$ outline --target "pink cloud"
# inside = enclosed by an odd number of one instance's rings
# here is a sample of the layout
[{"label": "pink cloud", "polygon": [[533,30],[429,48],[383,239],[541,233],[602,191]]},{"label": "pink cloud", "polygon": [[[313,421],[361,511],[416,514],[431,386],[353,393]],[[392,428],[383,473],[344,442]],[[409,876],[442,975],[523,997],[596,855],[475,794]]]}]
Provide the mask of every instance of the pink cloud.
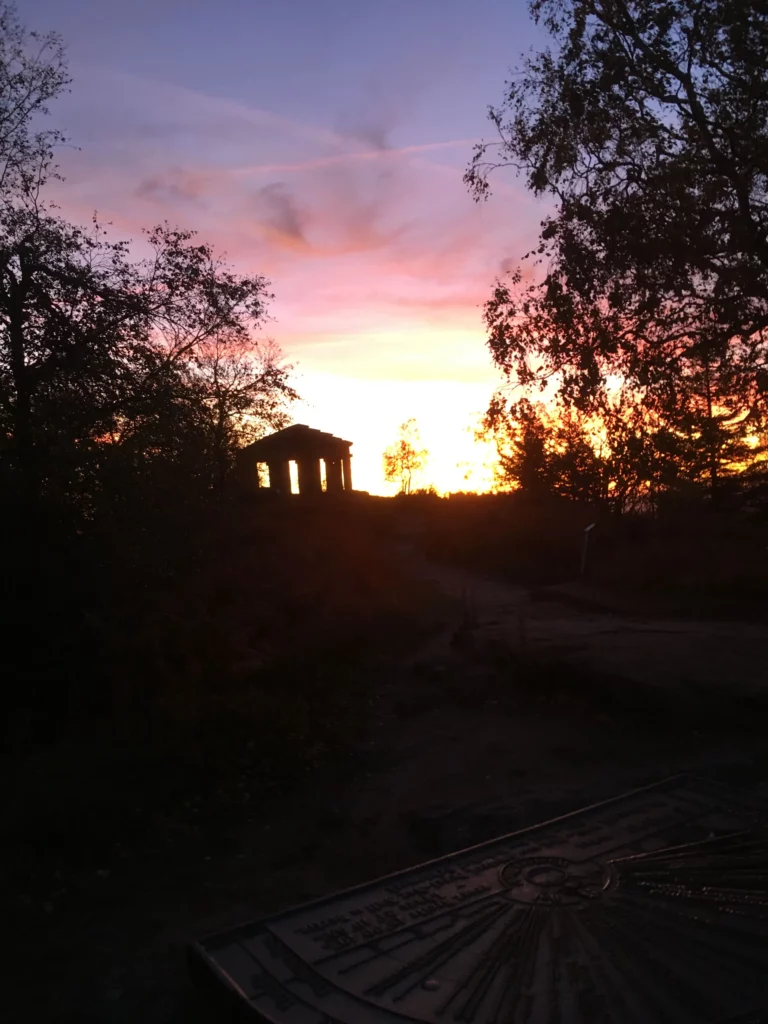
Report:
[{"label": "pink cloud", "polygon": [[[121,236],[138,237],[142,228],[164,219],[196,230],[240,268],[268,275],[276,295],[272,333],[293,352],[308,357],[313,352],[353,371],[364,355],[388,376],[411,372],[415,358],[421,369],[451,359],[453,364],[434,372],[466,373],[460,344],[471,345],[479,361],[485,360],[480,308],[504,262],[529,249],[541,214],[516,188],[505,188],[504,202],[485,207],[474,205],[460,179],[472,141],[422,142],[387,149],[386,134],[378,133],[379,148],[360,148],[365,126],[353,137],[177,87],[106,75],[99,88],[90,85],[88,122],[95,142],[78,153],[66,152],[62,161],[68,180],[56,193],[64,212],[82,221],[97,208]],[[467,341],[440,347],[437,337],[459,330]],[[339,339],[330,356],[326,340],[336,332]],[[101,116],[105,131],[96,131]]]}]

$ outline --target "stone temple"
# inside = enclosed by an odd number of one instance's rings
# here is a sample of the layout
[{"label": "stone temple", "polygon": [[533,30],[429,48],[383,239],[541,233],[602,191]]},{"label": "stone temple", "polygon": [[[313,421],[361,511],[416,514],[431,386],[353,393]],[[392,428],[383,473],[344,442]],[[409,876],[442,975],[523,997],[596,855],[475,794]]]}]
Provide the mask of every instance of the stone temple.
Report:
[{"label": "stone temple", "polygon": [[303,424],[295,424],[260,439],[242,449],[238,456],[238,477],[247,488],[259,488],[259,463],[267,466],[270,492],[280,496],[290,496],[292,492],[290,463],[295,461],[298,472],[298,490],[301,495],[348,493],[352,491],[351,462],[351,442]]}]

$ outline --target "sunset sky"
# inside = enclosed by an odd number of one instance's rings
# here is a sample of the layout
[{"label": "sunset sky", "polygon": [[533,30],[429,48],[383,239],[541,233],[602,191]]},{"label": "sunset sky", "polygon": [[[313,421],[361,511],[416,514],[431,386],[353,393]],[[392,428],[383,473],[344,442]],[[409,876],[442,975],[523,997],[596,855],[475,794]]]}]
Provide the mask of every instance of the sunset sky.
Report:
[{"label": "sunset sky", "polygon": [[501,99],[504,80],[520,52],[541,41],[521,0],[209,0],[24,0],[20,14],[31,28],[60,30],[67,43],[74,83],[71,94],[54,105],[54,118],[78,147],[60,154],[66,182],[56,188],[56,200],[71,219],[88,220],[95,209],[124,238],[160,220],[195,229],[240,269],[269,276],[275,297],[265,335],[273,337],[297,368],[297,387],[305,399],[294,418],[353,440],[355,487],[385,494],[380,453],[395,437],[399,423],[413,415],[432,458],[421,482],[443,490],[483,486],[490,452],[472,443],[472,427],[498,382],[485,346],[481,309],[495,278],[530,247],[543,211],[511,176],[499,177],[490,203],[475,206],[461,180],[475,141],[489,133],[486,106]]}]

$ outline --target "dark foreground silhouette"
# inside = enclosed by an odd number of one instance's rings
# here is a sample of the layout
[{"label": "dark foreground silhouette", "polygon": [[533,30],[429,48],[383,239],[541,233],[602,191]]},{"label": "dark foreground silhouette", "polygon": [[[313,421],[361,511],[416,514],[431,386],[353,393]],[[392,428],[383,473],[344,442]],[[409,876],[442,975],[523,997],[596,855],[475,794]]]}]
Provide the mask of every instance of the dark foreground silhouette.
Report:
[{"label": "dark foreground silhouette", "polygon": [[[82,664],[89,680],[113,680],[103,700],[61,708],[53,701],[17,710],[7,773],[11,796],[5,816],[6,894],[15,936],[12,1000],[18,1019],[127,1021],[140,1012],[148,1022],[206,1019],[187,982],[184,953],[189,941],[541,821],[683,770],[752,785],[765,777],[764,625],[740,615],[757,604],[731,602],[731,619],[721,619],[703,599],[707,586],[722,599],[722,579],[701,560],[697,603],[682,617],[680,602],[669,612],[647,585],[641,609],[607,586],[607,567],[633,550],[614,532],[612,549],[595,544],[588,593],[578,576],[582,518],[591,512],[566,505],[532,510],[515,499],[418,497],[274,503],[231,500],[186,531],[174,575],[114,619],[103,613],[99,646],[79,642],[66,666]],[[492,542],[505,569],[488,578],[484,557]],[[734,546],[748,543],[733,524]],[[678,565],[687,545],[678,533]],[[647,546],[640,563],[650,573]]]}]

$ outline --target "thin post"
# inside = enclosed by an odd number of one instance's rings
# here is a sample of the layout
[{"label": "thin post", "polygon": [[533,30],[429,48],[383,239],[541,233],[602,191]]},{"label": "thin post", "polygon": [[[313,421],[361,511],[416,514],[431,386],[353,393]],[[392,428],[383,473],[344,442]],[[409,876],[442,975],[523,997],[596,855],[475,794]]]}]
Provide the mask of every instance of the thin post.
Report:
[{"label": "thin post", "polygon": [[581,560],[581,565],[580,576],[585,574],[587,560],[588,544],[590,533],[597,524],[593,523],[585,528],[584,533]]}]

